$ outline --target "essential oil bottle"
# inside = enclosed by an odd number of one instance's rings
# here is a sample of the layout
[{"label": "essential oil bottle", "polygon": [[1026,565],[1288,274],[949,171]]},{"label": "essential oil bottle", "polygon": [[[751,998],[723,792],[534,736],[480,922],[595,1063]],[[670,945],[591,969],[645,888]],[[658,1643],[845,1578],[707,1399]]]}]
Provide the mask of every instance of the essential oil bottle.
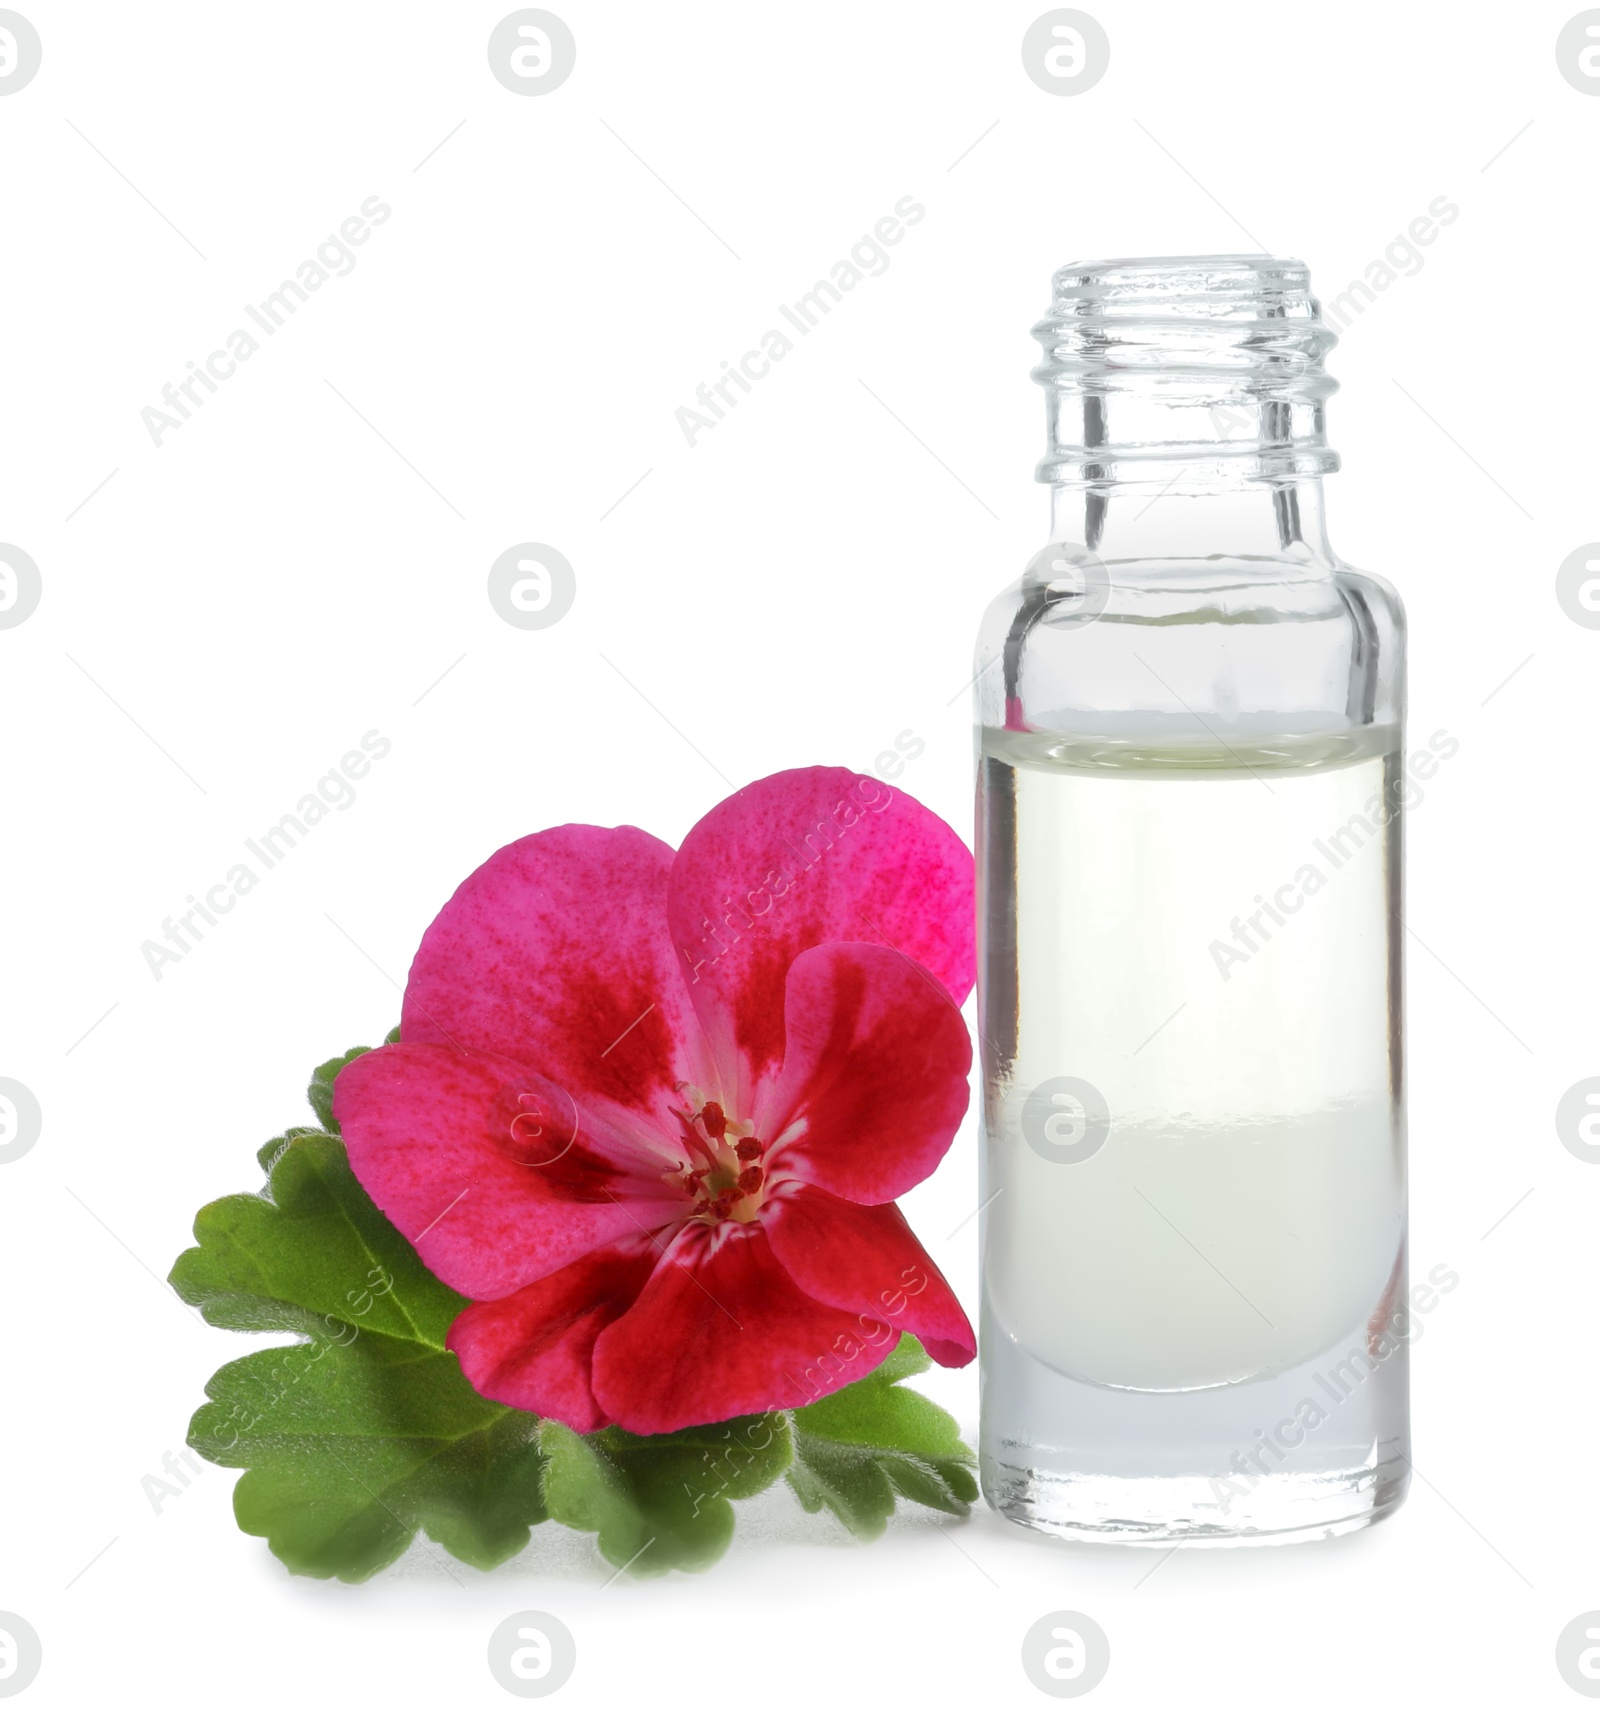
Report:
[{"label": "essential oil bottle", "polygon": [[1339,561],[1325,535],[1323,477],[1339,465],[1325,438],[1327,329],[1301,262],[1255,255],[1082,262],[1057,273],[1036,376],[1047,392],[1051,540],[986,614],[976,657],[981,1052],[984,1072],[981,1481],[990,1504],[1017,1522],[1074,1538],[1118,1542],[1264,1542],[1339,1534],[1373,1522],[1402,1501],[1409,1475],[1402,884],[1404,617],[1391,587]]}]

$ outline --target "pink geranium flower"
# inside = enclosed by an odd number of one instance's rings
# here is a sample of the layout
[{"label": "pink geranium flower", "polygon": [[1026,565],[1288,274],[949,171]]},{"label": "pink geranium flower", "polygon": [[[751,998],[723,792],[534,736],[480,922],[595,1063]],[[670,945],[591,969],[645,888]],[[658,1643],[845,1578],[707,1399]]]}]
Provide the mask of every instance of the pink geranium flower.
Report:
[{"label": "pink geranium flower", "polygon": [[945,1365],[970,1361],[975,1342],[963,1309],[891,1201],[928,1175],[946,1150],[967,1106],[971,1044],[957,1008],[973,982],[972,857],[951,828],[908,796],[839,768],[778,773],[738,792],[697,823],[679,851],[632,827],[561,826],[503,847],[462,884],[426,933],[409,974],[399,1042],[357,1058],[338,1075],[334,1104],[357,1178],[438,1276],[471,1300],[448,1335],[468,1380],[484,1395],[588,1431],[609,1423],[649,1434],[811,1400],[871,1371],[909,1330]]}]

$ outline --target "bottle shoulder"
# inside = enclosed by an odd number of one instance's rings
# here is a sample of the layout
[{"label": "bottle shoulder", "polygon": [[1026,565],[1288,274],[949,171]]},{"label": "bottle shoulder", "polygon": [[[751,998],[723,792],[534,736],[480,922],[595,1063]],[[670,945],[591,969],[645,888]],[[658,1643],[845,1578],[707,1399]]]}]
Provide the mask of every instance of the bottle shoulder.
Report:
[{"label": "bottle shoulder", "polygon": [[1233,722],[1280,722],[1285,728],[1398,721],[1403,712],[1405,617],[1400,595],[1389,581],[1330,556],[1103,561],[1083,549],[1059,544],[1036,556],[1025,573],[992,600],[981,627],[976,658],[980,720],[1010,727],[1159,714]]},{"label": "bottle shoulder", "polygon": [[1336,559],[1334,565],[1335,581],[1352,596],[1363,601],[1370,610],[1383,615],[1399,636],[1404,637],[1407,622],[1402,596],[1394,584],[1385,578]]},{"label": "bottle shoulder", "polygon": [[1016,612],[1045,604],[1054,623],[1091,621],[1107,615],[1115,622],[1170,622],[1190,612],[1196,620],[1296,622],[1336,613],[1353,599],[1404,627],[1404,605],[1396,586],[1385,578],[1335,557],[1232,557],[1220,554],[1186,559],[1102,559],[1081,546],[1055,544],[1036,554],[1022,576],[997,591],[986,612],[985,628],[996,622],[1009,625]]}]

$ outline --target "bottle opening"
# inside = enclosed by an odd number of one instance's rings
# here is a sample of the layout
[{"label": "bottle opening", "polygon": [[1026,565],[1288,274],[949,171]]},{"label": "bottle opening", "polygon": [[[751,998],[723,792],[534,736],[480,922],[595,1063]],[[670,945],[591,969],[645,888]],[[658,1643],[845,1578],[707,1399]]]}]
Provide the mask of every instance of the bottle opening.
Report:
[{"label": "bottle opening", "polygon": [[1321,366],[1337,335],[1323,323],[1305,264],[1290,257],[1219,255],[1073,262],[1054,274],[1051,310],[1032,330],[1045,352],[1033,376],[1046,388],[1048,444],[1037,478],[1050,484],[1099,485],[1189,480],[1198,484],[1288,480],[1337,470],[1339,458],[1324,438],[1324,401],[1338,386]]}]

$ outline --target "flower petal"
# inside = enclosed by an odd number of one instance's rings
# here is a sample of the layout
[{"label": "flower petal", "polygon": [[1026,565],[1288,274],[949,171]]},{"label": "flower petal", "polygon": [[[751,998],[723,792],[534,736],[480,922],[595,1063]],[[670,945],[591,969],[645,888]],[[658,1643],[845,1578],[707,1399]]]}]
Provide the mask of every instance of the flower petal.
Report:
[{"label": "flower petal", "polygon": [[971,1324],[942,1274],[917,1240],[899,1209],[891,1204],[861,1207],[812,1186],[778,1197],[761,1218],[776,1257],[803,1291],[825,1304],[882,1320],[895,1330],[914,1333],[937,1362],[951,1366],[965,1365],[975,1356],[976,1344]]},{"label": "flower petal", "polygon": [[356,1177],[434,1273],[450,1286],[477,1300],[502,1298],[602,1245],[681,1219],[687,1205],[683,1193],[662,1186],[660,1162],[586,1120],[561,1088],[505,1059],[438,1046],[402,1043],[363,1054],[339,1072],[333,1103]]},{"label": "flower petal", "polygon": [[841,768],[820,767],[783,772],[749,785],[718,805],[689,832],[672,868],[668,913],[692,997],[727,1085],[742,1110],[783,1057],[783,985],[792,961],[804,950],[827,941],[872,942],[902,951],[929,968],[959,1005],[972,985],[974,960],[973,865],[971,854],[951,827],[909,796]]},{"label": "flower petal", "polygon": [[401,1033],[406,1043],[446,1043],[507,1057],[549,1076],[589,1109],[631,1112],[674,1134],[675,1084],[704,1078],[704,1052],[666,922],[667,886],[674,855],[669,846],[637,829],[568,825],[526,837],[499,850],[462,883],[426,932],[409,973]]},{"label": "flower petal", "polygon": [[803,952],[789,970],[785,1002],[788,1046],[780,1077],[755,1108],[757,1133],[776,1140],[798,1122],[804,1130],[769,1154],[770,1164],[858,1203],[875,1204],[896,1198],[930,1174],[947,1149],[967,1108],[972,1051],[966,1025],[950,997],[922,966],[893,950],[858,944],[828,944]]},{"label": "flower petal", "polygon": [[681,1230],[633,1306],[599,1336],[593,1354],[593,1392],[608,1415],[625,1429],[642,1435],[670,1431],[750,1413],[805,1404],[875,1369],[897,1342],[887,1326],[827,1306],[801,1292],[775,1257],[762,1227],[724,1224],[714,1231],[696,1222]]},{"label": "flower petal", "polygon": [[555,1419],[580,1433],[594,1430],[610,1422],[592,1395],[590,1367],[596,1336],[634,1302],[660,1256],[648,1236],[636,1236],[593,1252],[502,1299],[472,1304],[457,1317],[446,1340],[472,1386],[487,1398]]}]

